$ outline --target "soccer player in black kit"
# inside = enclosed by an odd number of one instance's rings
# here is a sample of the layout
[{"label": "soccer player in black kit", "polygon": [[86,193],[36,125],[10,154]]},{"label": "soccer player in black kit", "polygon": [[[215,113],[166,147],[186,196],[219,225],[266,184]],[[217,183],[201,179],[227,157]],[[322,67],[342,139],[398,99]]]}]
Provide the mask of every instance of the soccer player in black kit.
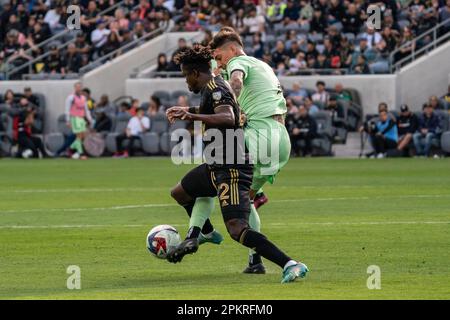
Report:
[{"label": "soccer player in black kit", "polygon": [[[240,123],[240,109],[230,86],[225,82],[221,76],[214,76],[211,71],[210,64],[212,57],[209,48],[198,46],[194,48],[185,48],[175,56],[175,61],[180,65],[190,91],[201,94],[201,102],[199,107],[171,107],[166,113],[169,121],[173,122],[177,119],[202,122],[205,130],[204,140],[205,144],[212,143],[205,137],[212,131],[222,134],[222,143],[217,149],[212,162],[208,160],[186,174],[182,180],[173,189],[170,195],[191,215],[196,197],[218,197],[224,221],[231,238],[245,246],[252,249],[265,258],[277,264],[283,269],[282,278],[282,283],[292,282],[297,278],[304,278],[308,270],[307,266],[290,258],[262,234],[251,229],[248,222],[250,211],[250,197],[249,192],[252,181],[253,168],[248,158],[242,127]],[[168,254],[167,259],[171,262],[176,263],[181,261],[184,255],[194,253],[198,250],[201,229],[197,227],[191,227],[184,241]],[[226,139],[227,130],[232,130],[237,139]],[[235,154],[231,158],[228,150],[233,150]],[[228,144],[233,143],[232,149]]]}]

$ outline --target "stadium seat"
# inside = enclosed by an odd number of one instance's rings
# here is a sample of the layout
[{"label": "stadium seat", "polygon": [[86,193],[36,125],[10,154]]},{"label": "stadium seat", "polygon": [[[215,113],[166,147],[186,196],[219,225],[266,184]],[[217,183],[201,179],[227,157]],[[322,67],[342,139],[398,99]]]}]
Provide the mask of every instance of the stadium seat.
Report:
[{"label": "stadium seat", "polygon": [[52,153],[56,153],[64,144],[64,138],[63,134],[59,133],[50,133],[45,136],[45,145],[50,152]]},{"label": "stadium seat", "polygon": [[150,131],[159,134],[161,134],[168,131],[168,122],[166,116],[162,112],[150,117],[151,126]]},{"label": "stadium seat", "polygon": [[116,117],[116,121],[114,128],[114,132],[108,133],[106,137],[106,148],[109,152],[113,153],[117,151],[116,138],[121,133],[125,132],[128,122],[131,117],[127,114],[123,115],[120,115]]},{"label": "stadium seat", "polygon": [[441,144],[440,144],[442,151],[448,154],[450,154],[450,131],[445,131],[441,136]]},{"label": "stadium seat", "polygon": [[312,116],[317,121],[317,138],[313,139],[312,143],[313,151],[313,155],[329,156],[332,155],[332,140],[333,130],[331,117],[328,113],[323,111],[319,111]]},{"label": "stadium seat", "polygon": [[170,144],[170,133],[166,132],[162,134],[160,138],[160,152],[166,155],[170,154],[170,149],[171,151]]},{"label": "stadium seat", "polygon": [[189,98],[189,92],[182,90],[177,90],[173,92],[172,91],[171,98],[171,105],[169,106],[173,106],[176,105],[180,96],[185,96]]},{"label": "stadium seat", "polygon": [[156,154],[160,153],[160,139],[158,134],[154,132],[146,132],[142,137],[142,148],[146,153],[151,154]]},{"label": "stadium seat", "polygon": [[171,97],[169,92],[167,91],[162,90],[158,90],[158,91],[153,92],[152,96],[153,95],[159,98],[161,102],[161,104],[165,106],[169,106],[171,102]]}]

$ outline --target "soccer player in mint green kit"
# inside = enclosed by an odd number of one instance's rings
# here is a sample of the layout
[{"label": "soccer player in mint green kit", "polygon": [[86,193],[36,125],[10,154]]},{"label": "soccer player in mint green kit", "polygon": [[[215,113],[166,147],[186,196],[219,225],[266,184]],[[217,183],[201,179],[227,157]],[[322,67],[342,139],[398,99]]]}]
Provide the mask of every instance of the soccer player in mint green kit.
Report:
[{"label": "soccer player in mint green kit", "polygon": [[[213,39],[210,45],[214,52],[215,61],[230,84],[246,117],[245,133],[247,146],[254,161],[253,181],[250,192],[251,200],[266,182],[273,183],[276,175],[287,162],[289,158],[291,148],[289,136],[284,124],[284,116],[287,110],[280,83],[270,66],[256,58],[247,56],[243,50],[243,45],[239,35],[231,28],[224,26]],[[214,198],[197,198],[190,220],[190,228],[198,227],[203,229],[200,235],[200,243],[209,242],[219,244],[223,238],[212,226],[209,219],[214,207]],[[254,251],[250,250],[249,264],[243,273],[262,274],[266,272],[260,256]],[[250,226],[255,230],[260,231],[260,220],[255,207],[252,202],[250,217]],[[267,147],[267,151],[260,152],[263,145]]]}]

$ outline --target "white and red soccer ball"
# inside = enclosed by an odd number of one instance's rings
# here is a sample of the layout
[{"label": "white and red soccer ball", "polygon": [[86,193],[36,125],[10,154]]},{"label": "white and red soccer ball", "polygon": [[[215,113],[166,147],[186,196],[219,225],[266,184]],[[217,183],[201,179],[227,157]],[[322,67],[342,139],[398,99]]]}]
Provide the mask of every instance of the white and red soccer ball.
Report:
[{"label": "white and red soccer ball", "polygon": [[177,230],[173,227],[169,225],[158,225],[149,231],[146,241],[146,246],[150,253],[158,258],[162,259],[166,259],[168,252],[174,249],[177,245],[181,243],[181,239],[179,234]]}]

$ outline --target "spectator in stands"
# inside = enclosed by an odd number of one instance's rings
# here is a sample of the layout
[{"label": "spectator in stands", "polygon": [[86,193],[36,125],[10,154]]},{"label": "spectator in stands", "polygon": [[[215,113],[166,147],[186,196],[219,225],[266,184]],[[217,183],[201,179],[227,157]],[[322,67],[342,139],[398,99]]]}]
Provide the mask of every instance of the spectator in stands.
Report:
[{"label": "spectator in stands", "polygon": [[250,10],[248,16],[243,19],[244,27],[244,34],[253,35],[256,33],[264,34],[265,32],[265,20],[263,16],[262,15],[258,15],[257,12],[256,6],[253,6]]},{"label": "spectator in stands", "polygon": [[103,94],[100,98],[100,100],[96,105],[95,109],[98,109],[103,110],[107,113],[115,113],[115,109],[114,105],[110,102],[109,97],[107,94]]},{"label": "spectator in stands", "polygon": [[364,33],[363,33],[362,37],[366,39],[368,48],[375,48],[382,40],[383,39],[381,34],[375,30],[376,29],[372,27],[368,27],[366,32]]},{"label": "spectator in stands", "polygon": [[423,105],[423,112],[419,118],[419,122],[418,131],[413,135],[413,139],[416,151],[416,155],[421,156],[429,156],[431,151],[432,141],[436,136],[439,132],[439,119],[432,107],[428,102]]},{"label": "spectator in stands", "polygon": [[252,54],[255,58],[262,59],[264,54],[264,43],[261,39],[261,34],[258,32],[257,32],[253,35],[252,40],[252,50],[253,54]]},{"label": "spectator in stands", "polygon": [[118,8],[117,10],[116,8],[114,15],[117,22],[119,26],[120,30],[128,30],[129,28],[129,24],[130,24],[129,20],[126,16],[123,9],[122,8]]},{"label": "spectator in stands", "polygon": [[73,132],[76,136],[75,140],[70,147],[74,152],[72,156],[73,159],[88,159],[84,153],[82,142],[83,142],[87,128],[86,118],[89,124],[93,123],[91,115],[87,105],[87,101],[86,97],[82,93],[82,86],[80,82],[77,82],[74,86],[74,93],[69,95],[66,100],[66,113],[65,111],[67,125]]},{"label": "spectator in stands", "polygon": [[82,28],[85,33],[90,34],[95,28],[96,23],[99,12],[97,5],[95,1],[89,1],[87,8],[87,9],[82,15],[80,19],[80,23]]},{"label": "spectator in stands", "polygon": [[433,95],[434,96],[430,96],[429,101],[429,103],[433,109],[434,110],[441,110],[445,109],[444,105],[441,102],[437,96]]},{"label": "spectator in stands", "polygon": [[348,101],[352,101],[352,98],[350,94],[346,90],[345,92],[343,86],[341,83],[337,83],[335,86],[334,90],[336,95],[337,95],[337,99],[347,100]]},{"label": "spectator in stands", "polygon": [[74,43],[70,43],[67,48],[67,50],[64,59],[63,57],[65,64],[65,71],[68,73],[78,73],[79,70],[81,65],[81,57],[80,55],[77,51],[76,45]]},{"label": "spectator in stands", "polygon": [[102,55],[103,56],[115,51],[117,51],[116,54],[112,57],[111,56],[112,59],[120,55],[121,54],[117,50],[121,47],[122,43],[122,38],[119,34],[119,30],[112,30],[109,34],[105,44],[102,48],[101,56]]},{"label": "spectator in stands", "polygon": [[239,8],[236,13],[232,19],[233,26],[238,33],[240,34],[244,34],[245,32],[245,27],[244,22],[245,12],[243,8]]},{"label": "spectator in stands", "polygon": [[128,111],[130,108],[130,104],[124,101],[120,104],[119,109],[117,113],[117,117],[123,117],[130,114],[129,113]]},{"label": "spectator in stands", "polygon": [[[289,49],[287,50],[286,54],[292,59],[296,58],[299,53],[303,53],[304,54],[300,49],[300,46],[299,41],[297,41],[296,35],[294,35],[292,40],[287,41]],[[302,44],[304,43],[304,39],[303,38],[301,42]],[[295,33],[295,32],[293,29],[292,31]]]},{"label": "spectator in stands", "polygon": [[151,117],[152,116],[156,115],[157,113],[162,111],[161,108],[161,102],[159,98],[157,96],[153,95],[150,98],[149,104],[148,106],[147,115]]},{"label": "spectator in stands", "polygon": [[387,49],[388,52],[392,52],[397,46],[399,41],[400,35],[397,31],[386,25],[383,29],[382,34],[381,34],[384,41],[386,45]]},{"label": "spectator in stands", "polygon": [[309,114],[307,109],[302,104],[298,109],[297,114],[290,118],[287,124],[287,128],[291,139],[292,148],[294,155],[306,156],[311,154],[312,150],[311,142],[316,135],[317,131],[317,124],[315,120]]},{"label": "spectator in stands", "polygon": [[369,66],[367,62],[367,58],[363,55],[362,54],[358,55],[356,64],[353,66],[352,71],[353,74],[370,74],[371,72]]},{"label": "spectator in stands", "polygon": [[284,12],[287,6],[282,0],[274,0],[272,4],[267,8],[267,17],[271,23],[275,24],[280,22],[283,20]]},{"label": "spectator in stands", "polygon": [[276,43],[276,47],[275,50],[272,55],[272,61],[277,67],[281,63],[285,64],[288,61],[289,57],[286,52],[284,42],[280,40],[279,39]]},{"label": "spectator in stands", "polygon": [[201,27],[197,20],[197,18],[195,14],[191,14],[185,26],[185,31],[190,32],[192,32],[199,31]]},{"label": "spectator in stands", "polygon": [[307,68],[307,63],[305,60],[305,55],[303,52],[299,52],[295,58],[291,58],[289,61],[289,74],[293,75],[297,74],[303,69]]},{"label": "spectator in stands", "polygon": [[31,103],[38,108],[39,108],[39,100],[37,96],[33,94],[31,87],[25,87],[23,92],[23,96]]},{"label": "spectator in stands", "polygon": [[292,0],[288,0],[283,15],[283,20],[285,25],[287,25],[291,23],[296,23],[298,19],[299,21],[300,15],[300,9],[297,3]]},{"label": "spectator in stands", "polygon": [[75,45],[77,49],[77,53],[81,55],[90,55],[91,53],[91,47],[86,43],[86,39],[84,34],[80,32],[80,33],[77,34],[75,41]]},{"label": "spectator in stands", "polygon": [[338,104],[336,95],[332,94],[334,95],[330,95],[328,102],[326,105],[324,110],[329,113],[332,120],[332,123],[333,127],[337,128],[341,128],[345,129],[345,111],[342,105]]},{"label": "spectator in stands", "polygon": [[307,90],[304,89],[299,82],[294,82],[292,89],[288,95],[288,97],[292,99],[294,103],[298,105],[299,104],[303,102],[304,98],[308,97],[308,93]]},{"label": "spectator in stands", "polygon": [[325,83],[323,81],[319,80],[316,84],[316,91],[312,96],[312,100],[314,101],[318,101],[322,103],[325,107],[327,105],[329,98],[330,94],[326,91],[325,87]]},{"label": "spectator in stands", "polygon": [[313,101],[310,96],[308,96],[304,98],[304,105],[307,110],[309,115],[313,115],[320,111],[318,106],[313,103]]},{"label": "spectator in stands", "polygon": [[96,108],[94,111],[95,122],[94,129],[95,131],[100,133],[103,132],[107,132],[111,131],[112,126],[112,122],[111,120],[106,113],[107,108]]},{"label": "spectator in stands", "polygon": [[63,8],[62,6],[57,4],[55,7],[47,12],[44,18],[44,22],[48,24],[52,33],[54,34],[64,30],[64,26],[61,22],[61,17],[63,13]]},{"label": "spectator in stands", "polygon": [[398,136],[398,132],[396,123],[388,116],[388,112],[384,109],[379,112],[379,119],[376,123],[376,127],[377,129],[375,133],[372,133],[372,140],[375,151],[377,158],[384,158],[388,150],[397,148]]},{"label": "spectator in stands", "polygon": [[17,142],[19,147],[19,152],[17,156],[27,158],[31,157],[35,158],[39,158],[39,151],[44,158],[48,156],[42,142],[41,138],[36,136],[32,135],[32,129],[36,110],[35,106],[30,103],[26,97],[21,97],[18,108],[18,114],[14,117],[13,126],[13,132],[14,138]]},{"label": "spectator in stands", "polygon": [[406,151],[413,137],[413,134],[417,131],[418,127],[418,120],[415,114],[410,111],[408,105],[404,104],[400,108],[400,115],[397,120],[398,134],[398,144],[397,149],[400,151]]},{"label": "spectator in stands", "polygon": [[53,74],[65,74],[65,62],[62,57],[59,49],[56,45],[52,45],[50,48],[50,54],[45,60],[45,64],[44,69],[46,73]]},{"label": "spectator in stands", "polygon": [[94,47],[94,54],[96,54],[99,56],[103,55],[102,54],[102,49],[108,40],[108,35],[109,35],[111,31],[110,30],[106,28],[106,21],[100,18],[97,22],[97,26],[95,30],[91,33],[91,41]]},{"label": "spectator in stands", "polygon": [[349,33],[358,34],[363,23],[363,21],[361,18],[361,14],[358,10],[357,6],[353,3],[350,3],[347,8],[347,10],[341,21],[343,25],[344,29],[344,32]]},{"label": "spectator in stands", "polygon": [[2,103],[6,108],[10,109],[14,106],[15,100],[14,93],[11,89],[7,89],[4,94]]},{"label": "spectator in stands", "polygon": [[439,9],[439,22],[447,21],[447,23],[445,23],[440,31],[440,34],[443,35],[448,32],[450,31],[450,0],[446,0],[446,5]]},{"label": "spectator in stands", "polygon": [[169,67],[169,63],[168,63],[166,54],[164,53],[159,53],[157,61],[158,59],[157,65],[156,72],[164,72],[168,71]]},{"label": "spectator in stands", "polygon": [[132,117],[136,116],[138,110],[140,106],[140,103],[138,99],[132,99],[130,109],[129,107],[128,112]]},{"label": "spectator in stands", "polygon": [[[137,111],[136,115],[132,117],[129,121],[125,132],[117,136],[116,139],[117,151],[114,155],[114,157],[124,157],[133,156],[134,150],[133,144],[135,140],[140,140],[142,134],[149,130],[150,126],[150,120],[145,114],[145,109],[140,107]],[[128,139],[128,144],[126,149],[123,148],[123,142]]]},{"label": "spectator in stands", "polygon": [[328,27],[328,23],[326,18],[323,13],[319,7],[314,8],[314,14],[312,19],[310,23],[310,32],[314,34],[315,33],[324,33]]},{"label": "spectator in stands", "polygon": [[416,44],[414,40],[414,35],[412,31],[409,27],[404,27],[402,31],[401,39],[399,44],[400,48],[399,52],[397,52],[395,56],[395,60],[398,61],[406,57],[411,54],[411,53],[415,48]]}]

